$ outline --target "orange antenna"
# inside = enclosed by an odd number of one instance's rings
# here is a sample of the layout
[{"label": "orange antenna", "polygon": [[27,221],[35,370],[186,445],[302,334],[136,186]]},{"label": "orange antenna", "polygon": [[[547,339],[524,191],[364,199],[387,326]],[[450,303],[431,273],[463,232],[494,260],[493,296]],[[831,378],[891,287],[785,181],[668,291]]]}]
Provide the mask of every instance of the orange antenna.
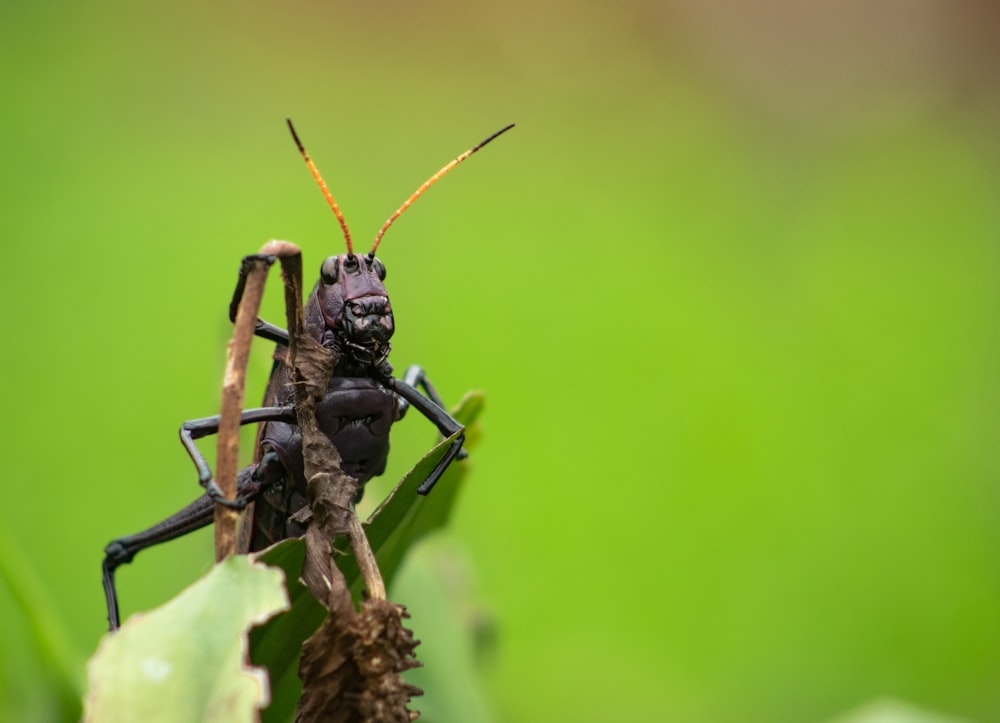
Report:
[{"label": "orange antenna", "polygon": [[493,134],[470,149],[463,153],[443,167],[419,187],[383,225],[377,234],[369,256],[373,256],[382,238],[387,230],[396,219],[419,197],[432,185],[456,166],[484,146],[505,132],[513,128],[515,124],[510,124]]},{"label": "orange antenna", "polygon": [[353,254],[353,246],[349,230],[343,215],[315,165],[307,153],[296,132],[290,119],[286,119],[289,129],[298,148],[309,169],[320,188],[341,226],[345,240],[348,254]]}]

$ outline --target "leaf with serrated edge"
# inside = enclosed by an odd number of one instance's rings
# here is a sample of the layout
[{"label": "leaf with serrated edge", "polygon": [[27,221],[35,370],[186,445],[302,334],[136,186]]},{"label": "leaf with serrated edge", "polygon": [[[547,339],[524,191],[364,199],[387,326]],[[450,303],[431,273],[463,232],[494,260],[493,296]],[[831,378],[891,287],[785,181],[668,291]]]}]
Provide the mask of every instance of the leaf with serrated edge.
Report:
[{"label": "leaf with serrated edge", "polygon": [[265,670],[247,667],[247,629],[288,608],[283,571],[256,563],[244,555],[225,559],[205,576],[163,606],[147,613],[133,615],[119,631],[106,635],[88,666],[89,689],[85,702],[85,721],[108,723],[141,721],[148,723],[186,721],[240,722],[256,720],[258,710],[269,703],[269,688]]}]

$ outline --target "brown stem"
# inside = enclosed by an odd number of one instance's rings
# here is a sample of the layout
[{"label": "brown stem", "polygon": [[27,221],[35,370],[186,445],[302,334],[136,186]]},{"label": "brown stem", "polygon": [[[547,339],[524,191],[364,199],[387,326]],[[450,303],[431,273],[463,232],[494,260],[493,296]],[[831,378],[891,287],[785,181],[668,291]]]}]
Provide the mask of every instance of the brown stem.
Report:
[{"label": "brown stem", "polygon": [[[246,284],[236,317],[233,336],[228,345],[217,441],[216,479],[226,498],[233,500],[237,494],[237,473],[239,466],[239,440],[240,420],[243,408],[247,364],[269,265],[261,260],[255,260],[246,280]],[[217,504],[214,511],[215,549],[216,562],[236,552],[239,514],[237,510]]]},{"label": "brown stem", "polygon": [[349,536],[354,554],[361,573],[365,581],[367,591],[370,599],[375,600],[385,600],[387,596],[385,585],[373,551],[371,547],[360,520],[356,514],[352,513],[348,518],[349,530]]},{"label": "brown stem", "polygon": [[[290,340],[288,359],[295,385],[298,425],[302,436],[304,471],[314,516],[311,525],[320,525],[328,542],[342,534],[348,535],[370,596],[375,599],[386,599],[385,585],[369,543],[352,505],[357,492],[357,482],[342,471],[340,454],[318,426],[314,409],[324,393],[336,361],[331,352],[306,335],[303,328],[301,292],[301,258],[296,247],[282,242],[272,242],[261,252],[277,256],[281,262],[285,288],[287,322]],[[336,577],[339,572],[330,558],[326,571],[327,577]]]}]

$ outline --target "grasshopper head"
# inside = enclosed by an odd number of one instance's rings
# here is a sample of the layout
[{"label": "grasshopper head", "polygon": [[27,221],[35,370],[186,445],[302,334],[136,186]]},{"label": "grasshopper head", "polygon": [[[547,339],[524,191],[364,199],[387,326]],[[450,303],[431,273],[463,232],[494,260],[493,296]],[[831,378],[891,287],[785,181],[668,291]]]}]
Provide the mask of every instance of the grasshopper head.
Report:
[{"label": "grasshopper head", "polygon": [[388,355],[389,341],[395,329],[391,305],[383,282],[386,272],[383,263],[373,255],[347,253],[329,257],[322,263],[320,283],[315,291],[327,331],[323,336],[324,345],[338,345],[352,353],[361,361],[381,361]]}]

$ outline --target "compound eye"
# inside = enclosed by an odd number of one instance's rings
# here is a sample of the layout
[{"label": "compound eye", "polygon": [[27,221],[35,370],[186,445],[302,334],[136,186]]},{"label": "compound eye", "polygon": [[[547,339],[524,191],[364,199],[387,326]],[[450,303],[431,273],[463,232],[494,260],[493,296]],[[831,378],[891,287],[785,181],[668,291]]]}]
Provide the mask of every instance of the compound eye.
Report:
[{"label": "compound eye", "polygon": [[322,282],[326,285],[332,285],[337,282],[339,275],[339,265],[337,256],[331,256],[324,260],[320,271]]},{"label": "compound eye", "polygon": [[386,269],[383,263],[377,258],[372,257],[370,261],[370,266],[374,271],[377,276],[380,280],[384,280],[386,277]]}]

